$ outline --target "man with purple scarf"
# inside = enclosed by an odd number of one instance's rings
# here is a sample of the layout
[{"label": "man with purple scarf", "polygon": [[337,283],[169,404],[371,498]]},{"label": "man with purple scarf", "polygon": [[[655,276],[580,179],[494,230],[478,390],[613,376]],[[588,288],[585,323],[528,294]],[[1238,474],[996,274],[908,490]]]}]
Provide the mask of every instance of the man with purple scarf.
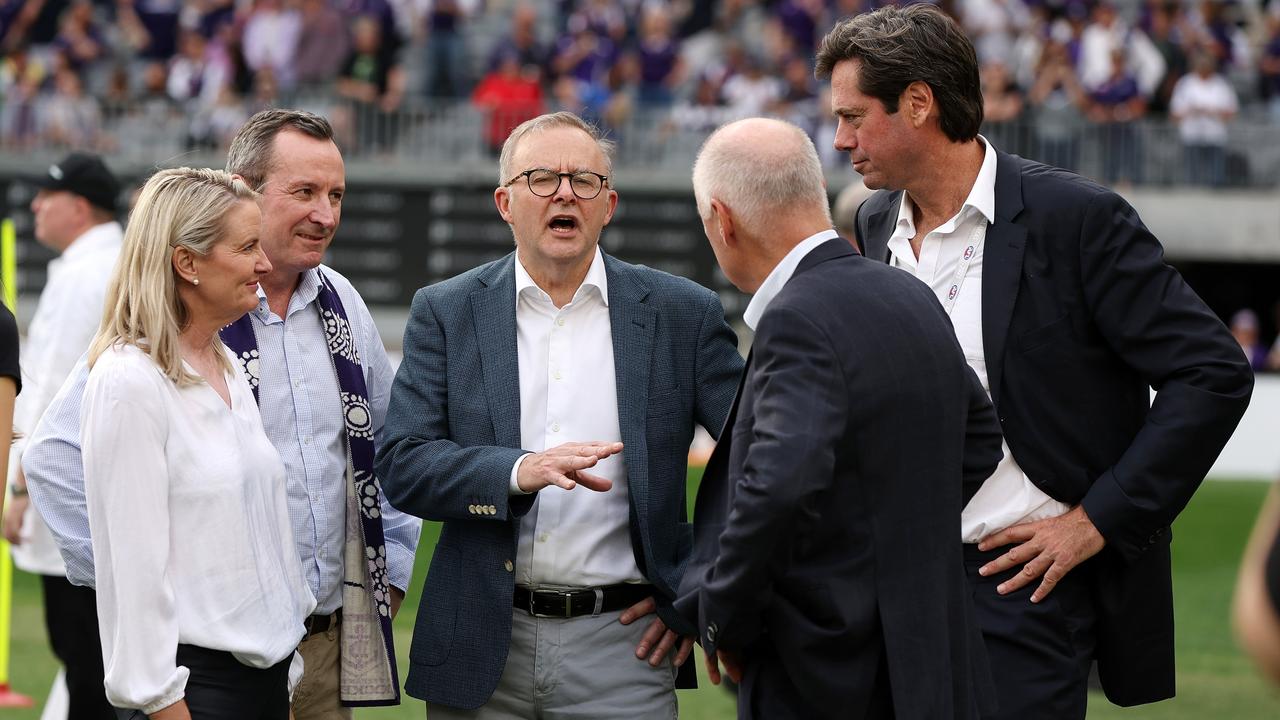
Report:
[{"label": "man with purple scarf", "polygon": [[[299,648],[306,670],[292,698],[295,720],[351,718],[351,707],[398,704],[399,685],[390,624],[409,582],[421,523],[386,504],[373,469],[374,441],[382,429],[393,373],[368,308],[348,280],[320,263],[339,223],[346,171],[329,122],[313,113],[268,109],[248,120],[229,149],[227,168],[261,192],[261,242],[274,268],[259,284],[259,307],[222,331],[223,341],[235,352],[258,400],[268,437],[280,454],[288,474],[289,511],[303,571],[319,603]],[[75,584],[92,585],[94,576],[79,445],[79,406],[88,373],[82,361],[51,405],[32,438],[23,462],[32,498],[46,518]]]}]

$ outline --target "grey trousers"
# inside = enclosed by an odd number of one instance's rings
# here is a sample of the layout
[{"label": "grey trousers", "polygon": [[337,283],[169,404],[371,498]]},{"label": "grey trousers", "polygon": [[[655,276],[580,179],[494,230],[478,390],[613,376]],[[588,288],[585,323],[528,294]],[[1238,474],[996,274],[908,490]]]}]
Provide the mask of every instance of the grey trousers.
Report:
[{"label": "grey trousers", "polygon": [[535,618],[522,610],[513,610],[512,640],[504,672],[491,699],[477,710],[463,710],[431,704],[426,707],[429,720],[660,720],[677,718],[677,702],[674,686],[676,670],[670,659],[674,651],[656,668],[635,656],[635,648],[654,616],[648,616],[625,626],[618,621],[621,611],[568,619]]}]

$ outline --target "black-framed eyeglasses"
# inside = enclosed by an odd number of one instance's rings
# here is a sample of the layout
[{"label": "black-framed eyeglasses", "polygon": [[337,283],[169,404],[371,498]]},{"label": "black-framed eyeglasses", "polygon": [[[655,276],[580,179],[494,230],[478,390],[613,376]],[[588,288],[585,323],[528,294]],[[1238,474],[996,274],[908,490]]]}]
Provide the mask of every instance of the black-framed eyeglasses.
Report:
[{"label": "black-framed eyeglasses", "polygon": [[588,200],[596,198],[607,184],[609,177],[590,171],[558,172],[543,168],[536,168],[521,172],[506,182],[503,186],[509,186],[524,176],[531,192],[540,197],[552,197],[558,190],[563,178],[568,178],[572,193],[579,199]]}]

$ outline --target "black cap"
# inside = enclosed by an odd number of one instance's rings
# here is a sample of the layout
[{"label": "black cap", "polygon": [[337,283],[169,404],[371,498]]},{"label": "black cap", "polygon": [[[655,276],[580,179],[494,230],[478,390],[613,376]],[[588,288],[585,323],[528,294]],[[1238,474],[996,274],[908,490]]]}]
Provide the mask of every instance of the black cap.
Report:
[{"label": "black cap", "polygon": [[75,152],[68,155],[50,167],[45,174],[32,179],[33,183],[42,189],[69,192],[82,196],[92,204],[98,207],[112,212],[116,210],[117,197],[120,192],[120,182],[97,155]]}]

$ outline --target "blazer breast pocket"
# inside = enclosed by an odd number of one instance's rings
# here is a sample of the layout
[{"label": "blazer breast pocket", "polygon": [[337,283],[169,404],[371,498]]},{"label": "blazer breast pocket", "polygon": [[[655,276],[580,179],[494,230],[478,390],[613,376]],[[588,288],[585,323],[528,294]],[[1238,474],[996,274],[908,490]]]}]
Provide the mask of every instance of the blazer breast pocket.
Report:
[{"label": "blazer breast pocket", "polygon": [[1040,327],[1028,331],[1021,334],[1018,341],[1019,347],[1024,353],[1033,351],[1050,344],[1061,338],[1071,336],[1071,318],[1069,314]]}]

